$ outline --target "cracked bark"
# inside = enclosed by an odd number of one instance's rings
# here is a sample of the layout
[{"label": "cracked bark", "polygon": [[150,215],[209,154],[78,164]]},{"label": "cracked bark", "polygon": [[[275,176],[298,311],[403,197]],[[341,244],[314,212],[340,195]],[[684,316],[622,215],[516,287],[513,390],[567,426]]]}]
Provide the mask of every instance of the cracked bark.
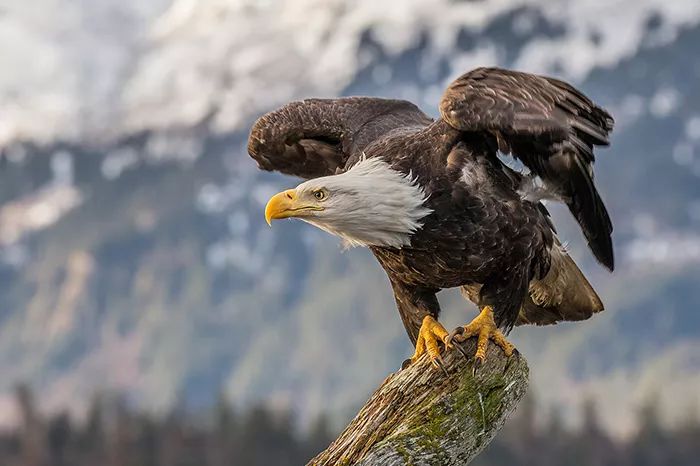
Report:
[{"label": "cracked bark", "polygon": [[[374,466],[464,465],[468,463],[488,445],[527,391],[528,367],[524,357],[517,355],[507,358],[499,348],[490,344],[486,362],[473,376],[472,363],[455,350],[447,351],[443,356],[448,375],[433,367],[425,355],[413,366],[388,376],[338,438],[326,449],[307,464],[317,466]],[[462,344],[469,355],[476,352],[476,338]]]}]

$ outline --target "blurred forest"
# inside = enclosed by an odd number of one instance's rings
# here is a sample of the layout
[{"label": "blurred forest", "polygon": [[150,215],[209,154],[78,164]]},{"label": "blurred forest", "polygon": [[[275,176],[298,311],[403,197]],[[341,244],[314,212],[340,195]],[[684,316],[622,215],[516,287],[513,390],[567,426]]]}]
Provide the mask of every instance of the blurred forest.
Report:
[{"label": "blurred forest", "polygon": [[[265,466],[302,465],[326,447],[335,435],[326,419],[321,416],[306,432],[298,432],[292,412],[256,406],[245,410],[237,410],[221,399],[214,408],[204,413],[179,408],[164,416],[154,416],[132,410],[118,397],[97,396],[93,399],[86,419],[78,424],[66,412],[44,417],[39,414],[33,394],[25,385],[16,390],[16,400],[22,415],[22,423],[17,430],[0,434],[0,464],[7,466],[218,466],[228,465]],[[565,428],[558,410],[551,410],[549,418],[543,423],[535,422],[536,402],[530,397],[525,400],[489,448],[471,464],[478,466],[509,464],[517,465],[598,466],[695,466],[700,453],[700,419],[690,416],[686,422],[672,428],[662,427],[655,401],[650,400],[638,411],[638,430],[624,441],[609,435],[600,424],[596,404],[589,399],[581,404],[583,422],[579,430]]]}]

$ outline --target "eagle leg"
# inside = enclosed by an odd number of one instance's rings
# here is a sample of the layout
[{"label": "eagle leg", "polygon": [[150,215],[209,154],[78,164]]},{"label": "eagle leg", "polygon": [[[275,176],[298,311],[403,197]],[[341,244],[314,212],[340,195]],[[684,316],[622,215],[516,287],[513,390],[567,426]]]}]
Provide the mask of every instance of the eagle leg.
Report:
[{"label": "eagle leg", "polygon": [[[458,343],[463,342],[474,336],[478,337],[477,350],[475,356],[475,366],[483,364],[486,358],[486,354],[489,340],[491,340],[504,351],[506,356],[511,356],[516,349],[505,337],[495,324],[492,306],[485,306],[477,317],[473,319],[470,323],[462,327],[457,327],[447,338],[445,343],[449,345],[453,340]],[[459,345],[455,345],[460,351],[464,352]]]},{"label": "eagle leg", "polygon": [[425,353],[427,352],[434,367],[439,368],[447,374],[440,352],[438,342],[442,342],[447,347],[452,347],[446,341],[449,335],[446,329],[430,314],[424,317],[417,339],[415,351],[413,356],[404,362],[403,366],[404,368],[415,362]]}]

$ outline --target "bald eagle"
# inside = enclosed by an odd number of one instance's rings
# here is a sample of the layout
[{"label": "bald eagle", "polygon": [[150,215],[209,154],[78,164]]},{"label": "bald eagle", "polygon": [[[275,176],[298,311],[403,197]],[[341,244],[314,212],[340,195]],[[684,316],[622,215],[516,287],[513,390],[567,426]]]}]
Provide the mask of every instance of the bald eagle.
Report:
[{"label": "bald eagle", "polygon": [[[266,220],[296,217],[343,239],[347,245],[368,247],[387,273],[402,321],[416,351],[408,364],[427,352],[434,365],[442,367],[441,352],[468,337],[479,337],[474,362],[483,364],[489,340],[511,355],[515,348],[504,336],[517,324],[549,324],[586,319],[604,309],[601,300],[562,245],[542,199],[556,199],[566,204],[580,226],[597,261],[613,271],[612,222],[593,181],[594,147],[608,145],[614,119],[574,87],[557,79],[498,68],[479,68],[460,76],[448,86],[439,103],[440,118],[434,121],[409,101],[364,97],[310,99],[288,104],[261,117],[252,128],[247,149],[262,170],[273,170],[307,179],[301,185],[272,196],[265,209]],[[449,333],[438,321],[440,310],[436,292],[460,286],[464,295],[478,306],[481,312],[472,322]],[[499,154],[510,154],[524,165],[522,172],[510,167]]]}]

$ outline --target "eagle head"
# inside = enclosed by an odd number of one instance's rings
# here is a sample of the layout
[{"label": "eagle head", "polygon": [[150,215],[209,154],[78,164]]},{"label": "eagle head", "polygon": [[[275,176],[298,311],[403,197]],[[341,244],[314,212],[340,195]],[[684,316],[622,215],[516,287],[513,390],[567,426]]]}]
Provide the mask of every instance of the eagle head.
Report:
[{"label": "eagle head", "polygon": [[399,248],[410,245],[412,235],[423,226],[423,219],[433,211],[424,205],[427,199],[422,187],[414,177],[393,168],[380,157],[361,160],[348,170],[340,174],[308,180],[294,188],[275,194],[268,202],[265,209],[265,219],[270,224],[273,219],[298,218],[334,235],[341,237],[347,246],[375,246]]}]

